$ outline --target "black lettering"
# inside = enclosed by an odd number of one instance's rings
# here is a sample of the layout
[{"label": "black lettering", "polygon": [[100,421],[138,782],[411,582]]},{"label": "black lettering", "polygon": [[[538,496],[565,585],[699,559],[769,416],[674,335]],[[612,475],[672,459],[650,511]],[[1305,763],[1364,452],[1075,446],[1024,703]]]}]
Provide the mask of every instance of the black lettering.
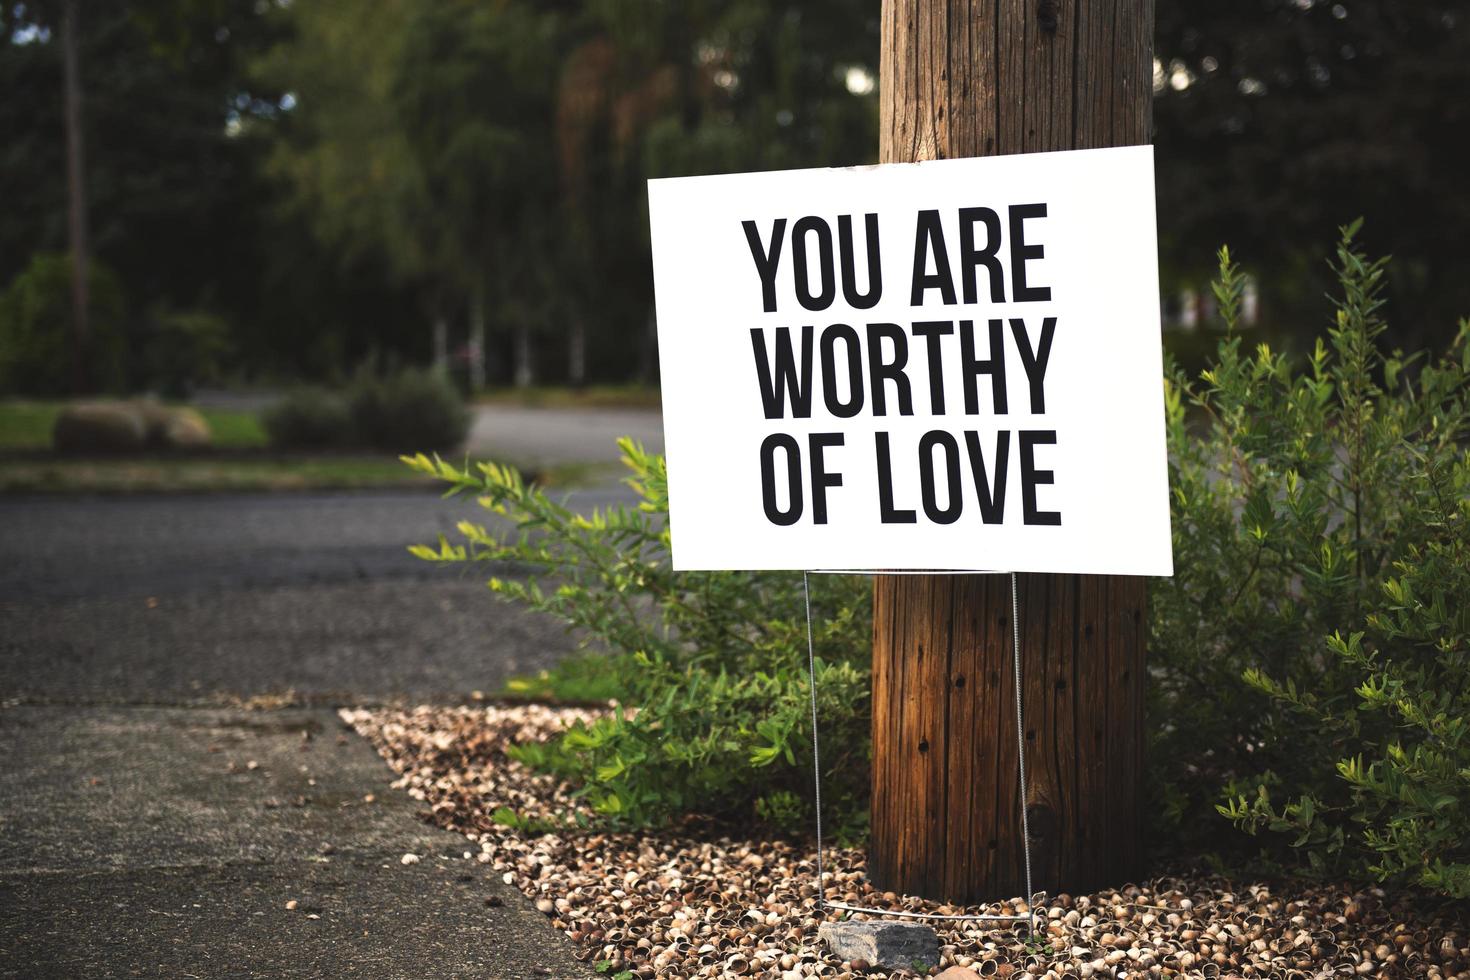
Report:
[{"label": "black lettering", "polygon": [[792,417],[807,418],[811,417],[812,373],[812,345],[813,327],[809,325],[801,328],[802,359],[799,379],[797,371],[788,327],[776,328],[774,375],[768,354],[763,330],[754,327],[750,331],[766,419],[784,418],[786,413],[785,402],[790,398]]},{"label": "black lettering", "polygon": [[[907,336],[896,323],[869,323],[866,328],[872,409],[875,416],[887,415],[886,391],[883,382],[890,382],[894,385],[900,414],[907,417],[913,414],[910,382],[904,370],[908,360]],[[881,341],[886,338],[893,342],[893,361],[884,361]]]},{"label": "black lettering", "polygon": [[914,321],[911,326],[914,336],[926,338],[929,382],[932,414],[943,415],[945,408],[940,337],[953,334],[954,330],[953,321]]},{"label": "black lettering", "polygon": [[1042,333],[1038,351],[1034,352],[1025,325],[1024,319],[1012,318],[1010,324],[1028,378],[1032,414],[1045,413],[1044,390],[1044,380],[1056,324],[1056,317],[1045,317],[1043,323]]},{"label": "black lettering", "polygon": [[742,221],[742,225],[762,283],[763,307],[765,312],[775,312],[777,308],[775,279],[781,250],[786,219],[781,218],[774,221],[771,243],[768,248],[762,245],[756,223],[751,220]]},{"label": "black lettering", "polygon": [[1028,218],[1043,217],[1047,216],[1047,205],[1043,203],[1022,205],[1012,205],[1009,210],[1010,260],[1013,301],[1019,302],[1050,301],[1051,291],[1049,287],[1027,287],[1025,261],[1044,258],[1044,245],[1027,246],[1024,241],[1024,220]]},{"label": "black lettering", "polygon": [[1039,485],[1049,485],[1055,483],[1053,471],[1035,469],[1034,448],[1039,445],[1056,445],[1056,430],[1023,430],[1019,434],[1023,503],[1023,520],[1026,525],[1058,526],[1062,523],[1059,512],[1038,510],[1035,488]]},{"label": "black lettering", "polygon": [[[930,288],[939,288],[945,305],[954,305],[956,301],[955,291],[938,210],[922,210],[918,213],[913,274],[911,290],[911,306],[923,306],[925,291]],[[927,258],[932,250],[938,271],[931,275],[927,273]]]},{"label": "black lettering", "polygon": [[[932,430],[920,439],[919,448],[921,488],[924,511],[929,520],[937,524],[945,525],[955,523],[963,510],[958,447],[952,435],[945,430]],[[942,447],[944,452],[947,488],[947,505],[943,510],[937,504],[933,452],[936,446]]]},{"label": "black lettering", "polygon": [[868,282],[867,293],[857,293],[851,215],[839,215],[839,252],[844,296],[848,305],[855,309],[870,309],[879,302],[882,292],[880,247],[878,229],[878,217],[876,213],[865,214],[866,261]]},{"label": "black lettering", "polygon": [[829,447],[836,447],[844,445],[844,435],[840,433],[814,433],[809,436],[809,452],[811,463],[812,512],[814,524],[827,524],[827,488],[844,485],[841,474],[826,472],[824,450]]},{"label": "black lettering", "polygon": [[1003,332],[1003,320],[991,318],[988,322],[989,330],[989,358],[981,359],[976,357],[973,323],[969,320],[960,320],[961,358],[961,367],[965,391],[965,413],[971,415],[978,414],[978,375],[989,374],[991,378],[994,414],[1001,415],[1008,413]]},{"label": "black lettering", "polygon": [[[994,210],[984,207],[960,208],[959,215],[960,221],[963,295],[965,304],[973,304],[977,302],[976,270],[978,265],[983,264],[988,268],[990,285],[989,302],[1005,302],[1003,270],[996,254],[1001,243],[1001,230],[1000,219]],[[975,247],[974,224],[981,220],[986,228],[986,245],[982,250]]]},{"label": "black lettering", "polygon": [[[776,432],[765,439],[761,447],[761,474],[764,511],[769,521],[779,526],[790,526],[800,519],[803,507],[802,490],[800,475],[801,468],[799,446],[792,436]],[[788,510],[780,510],[776,498],[774,454],[777,448],[785,449],[788,485]]]},{"label": "black lettering", "polygon": [[[826,405],[831,414],[839,418],[852,418],[862,410],[864,402],[864,391],[862,381],[861,344],[857,332],[847,324],[836,323],[831,325],[822,332],[821,345],[823,394]],[[838,400],[836,385],[837,371],[835,349],[836,338],[841,338],[847,351],[848,401],[844,403]]]},{"label": "black lettering", "polygon": [[[836,291],[831,234],[829,226],[820,218],[809,216],[798,220],[792,229],[795,288],[798,300],[805,309],[815,311],[825,310],[833,303]],[[814,296],[810,290],[806,241],[808,232],[817,232],[819,259],[820,291]]]},{"label": "black lettering", "polygon": [[1003,524],[1010,438],[1010,430],[997,431],[995,452],[992,458],[995,470],[993,480],[987,480],[987,470],[980,447],[978,433],[966,430],[964,434],[980,506],[982,522],[986,524]]},{"label": "black lettering", "polygon": [[875,437],[880,505],[880,521],[885,524],[916,524],[916,512],[911,509],[894,509],[893,502],[892,467],[890,458],[889,435],[885,432],[876,432]]}]

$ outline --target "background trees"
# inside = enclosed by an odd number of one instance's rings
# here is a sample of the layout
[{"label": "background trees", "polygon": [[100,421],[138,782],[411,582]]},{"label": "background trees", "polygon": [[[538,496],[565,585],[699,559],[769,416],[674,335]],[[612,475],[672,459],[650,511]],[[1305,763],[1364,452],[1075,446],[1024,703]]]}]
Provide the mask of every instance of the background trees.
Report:
[{"label": "background trees", "polygon": [[1470,312],[1470,280],[1459,271],[1470,256],[1470,197],[1462,177],[1470,114],[1470,5],[1454,0],[1407,4],[1364,0],[1186,0],[1158,5],[1156,55],[1160,62],[1155,112],[1163,259],[1174,278],[1207,281],[1215,247],[1228,242],[1262,283],[1267,316],[1281,324],[1296,320],[1298,340],[1317,329],[1308,319],[1331,282],[1330,271],[1317,257],[1340,225],[1363,215],[1365,240],[1373,251],[1394,255],[1388,292],[1397,316],[1386,342],[1413,350],[1449,335],[1456,317]]},{"label": "background trees", "polygon": [[[686,173],[858,164],[875,159],[877,4],[855,0],[695,0],[678,4],[577,0],[411,3],[406,0],[322,0],[306,5],[253,0],[122,0],[81,7],[79,46],[93,253],[122,285],[125,350],[168,345],[179,316],[208,316],[226,339],[224,366],[246,377],[341,377],[366,360],[445,364],[463,382],[651,380],[655,371],[644,180]],[[1383,343],[1419,346],[1470,309],[1470,190],[1460,178],[1470,76],[1470,13],[1462,0],[1406,5],[1374,0],[1179,0],[1158,10],[1156,128],[1165,285],[1204,285],[1215,247],[1228,240],[1260,283],[1265,317],[1277,334],[1309,333],[1326,272],[1315,257],[1341,222],[1362,213],[1367,246],[1396,255],[1389,292],[1400,317]],[[37,256],[66,250],[66,199],[58,1],[0,0],[0,87],[23,96],[0,101],[0,169],[11,192],[0,215],[0,288],[13,281]],[[147,365],[169,358],[135,357],[123,384],[156,387]]]}]

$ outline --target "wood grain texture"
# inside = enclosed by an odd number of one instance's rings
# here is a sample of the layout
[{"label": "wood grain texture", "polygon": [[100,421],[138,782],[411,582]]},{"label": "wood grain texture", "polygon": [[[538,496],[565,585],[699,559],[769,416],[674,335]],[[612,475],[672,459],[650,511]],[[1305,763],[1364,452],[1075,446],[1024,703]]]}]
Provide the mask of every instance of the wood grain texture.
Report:
[{"label": "wood grain texture", "polygon": [[[1011,655],[1009,586],[1004,576],[893,576],[874,579],[872,840],[867,868],[877,887],[948,901],[975,902],[1022,895],[1024,888]],[[1036,0],[884,0],[880,65],[880,160],[898,162],[1147,143],[1151,135],[1153,1],[1149,0],[1058,0],[1048,24]],[[1034,888],[1051,892],[1090,890],[1135,879],[1142,868],[1140,847],[1146,582],[1142,578],[1023,575],[1020,580],[1023,680]]]}]

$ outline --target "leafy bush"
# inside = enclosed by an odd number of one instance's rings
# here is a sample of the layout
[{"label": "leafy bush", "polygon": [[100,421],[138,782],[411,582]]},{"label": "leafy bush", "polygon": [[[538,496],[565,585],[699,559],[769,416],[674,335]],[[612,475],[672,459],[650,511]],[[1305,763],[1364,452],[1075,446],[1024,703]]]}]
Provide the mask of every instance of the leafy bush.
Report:
[{"label": "leafy bush", "polygon": [[228,324],[218,316],[202,311],[185,311],[157,310],[150,319],[144,359],[146,373],[145,384],[169,398],[186,399],[198,385],[218,381],[224,359],[230,348]]},{"label": "leafy bush", "polygon": [[[72,391],[74,344],[71,291],[72,277],[70,257],[57,254],[37,254],[0,296],[0,393],[42,396],[64,395]],[[87,367],[90,385],[103,391],[120,388],[125,378],[122,331],[124,314],[123,292],[116,275],[95,260],[90,266],[90,307]]]},{"label": "leafy bush", "polygon": [[468,431],[469,419],[460,393],[447,378],[428,370],[407,370],[383,379],[363,376],[356,381],[349,395],[349,405],[353,427],[361,444],[397,452],[407,452],[417,449],[449,449],[461,444]]},{"label": "leafy bush", "polygon": [[[1151,779],[1175,845],[1212,847],[1221,813],[1266,842],[1266,858],[1302,869],[1409,880],[1459,897],[1470,895],[1470,545],[1470,470],[1464,449],[1470,421],[1470,322],[1462,323],[1447,355],[1436,359],[1379,354],[1382,261],[1369,261],[1356,247],[1356,225],[1343,230],[1334,265],[1342,288],[1332,328],[1300,367],[1263,344],[1247,353],[1236,327],[1242,280],[1225,250],[1217,292],[1228,331],[1214,362],[1194,383],[1172,368],[1166,385],[1176,576],[1155,583],[1151,613]],[[615,676],[632,710],[572,731],[552,746],[522,746],[521,758],[582,782],[590,802],[612,822],[658,823],[690,810],[759,818],[786,827],[808,827],[811,811],[800,580],[780,573],[673,573],[669,566],[664,462],[623,443],[641,504],[582,517],[546,498],[511,469],[484,463],[467,472],[420,454],[410,464],[481,500],[501,530],[462,522],[464,542],[412,549],[426,560],[516,562],[529,577],[492,579],[496,593],[559,616],[612,648]],[[823,728],[838,753],[823,756],[832,815],[852,830],[860,827],[868,758],[867,583],[826,579],[817,595]]]},{"label": "leafy bush", "polygon": [[289,393],[265,412],[263,420],[272,447],[288,449],[313,449],[345,447],[353,441],[352,424],[346,401],[339,396],[319,388],[303,387]]},{"label": "leafy bush", "polygon": [[[1470,413],[1470,322],[1462,322],[1447,354],[1434,360],[1377,350],[1385,260],[1369,261],[1355,244],[1357,224],[1344,229],[1333,264],[1341,289],[1332,326],[1300,368],[1264,345],[1247,354],[1235,329],[1241,277],[1224,249],[1216,292],[1229,333],[1196,384],[1174,370],[1167,386],[1175,575],[1152,588],[1153,775],[1175,827],[1207,832],[1215,817],[1206,803],[1226,788],[1219,811],[1250,833],[1266,832],[1267,858],[1321,871],[1410,880],[1459,897],[1470,896],[1470,545],[1470,471],[1464,450]],[[1191,431],[1192,412],[1203,423],[1202,435]]]},{"label": "leafy bush", "polygon": [[[629,711],[620,711],[590,726],[578,726],[552,746],[522,746],[522,759],[580,781],[591,804],[610,821],[622,824],[658,824],[692,811],[737,819],[757,818],[791,829],[807,829],[812,818],[811,740],[805,614],[800,577],[791,573],[727,572],[676,573],[670,568],[666,473],[663,460],[626,440],[619,442],[641,502],[581,515],[550,499],[509,467],[482,463],[467,471],[422,455],[406,459],[414,468],[448,482],[451,493],[471,493],[498,519],[494,528],[466,521],[458,525],[465,542],[414,547],[413,553],[427,560],[513,562],[526,577],[496,577],[489,582],[495,594],[556,616],[608,647]],[[868,668],[870,591],[866,581],[829,578],[813,591],[825,812],[829,825],[850,836],[861,832],[868,778],[869,711]]]},{"label": "leafy bush", "polygon": [[343,395],[310,386],[293,392],[266,412],[265,423],[272,444],[278,448],[373,448],[400,452],[412,446],[443,450],[460,444],[467,433],[469,420],[461,396],[448,380],[427,371],[407,370],[384,379],[363,373]]}]

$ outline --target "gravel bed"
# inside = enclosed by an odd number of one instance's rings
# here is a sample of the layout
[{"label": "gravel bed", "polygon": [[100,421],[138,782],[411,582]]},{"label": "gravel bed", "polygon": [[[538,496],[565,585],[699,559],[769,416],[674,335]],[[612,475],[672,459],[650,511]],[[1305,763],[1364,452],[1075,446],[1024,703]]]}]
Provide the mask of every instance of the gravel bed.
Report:
[{"label": "gravel bed", "polygon": [[[626,971],[639,978],[754,976],[781,978],[877,976],[862,963],[839,962],[818,945],[814,850],[803,842],[733,839],[694,821],[670,832],[618,833],[580,829],[570,787],[504,756],[506,744],[546,739],[577,719],[591,720],[596,711],[530,705],[507,707],[423,707],[410,710],[343,710],[342,718],[370,740],[400,775],[395,785],[428,806],[427,818],[479,845],[478,859],[517,887],[578,944],[581,956],[610,976]],[[1470,977],[1470,909],[1417,894],[1300,883],[1242,883],[1205,876],[1178,876],[1084,896],[1057,895],[1048,902],[1044,934],[972,923],[938,924],[943,959],[924,972],[959,966],[983,976],[1098,977]],[[858,850],[827,850],[828,898],[895,910],[1005,914],[1027,911],[1020,900],[964,910],[874,891],[864,879],[864,857]],[[498,823],[492,816],[504,807],[521,817],[521,829]],[[916,976],[907,969],[887,976]]]}]

